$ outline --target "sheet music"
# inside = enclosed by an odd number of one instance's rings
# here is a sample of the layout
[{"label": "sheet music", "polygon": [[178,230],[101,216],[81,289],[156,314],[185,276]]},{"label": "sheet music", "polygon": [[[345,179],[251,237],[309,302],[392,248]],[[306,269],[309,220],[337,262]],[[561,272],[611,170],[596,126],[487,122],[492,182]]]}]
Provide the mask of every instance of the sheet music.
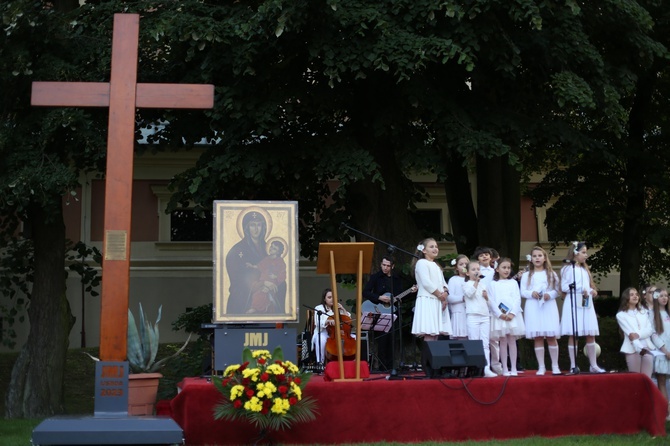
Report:
[{"label": "sheet music", "polygon": [[392,320],[393,322],[397,319],[397,315],[388,313],[381,313],[365,312],[361,321],[361,330],[372,330],[376,331],[389,332],[392,326]]}]

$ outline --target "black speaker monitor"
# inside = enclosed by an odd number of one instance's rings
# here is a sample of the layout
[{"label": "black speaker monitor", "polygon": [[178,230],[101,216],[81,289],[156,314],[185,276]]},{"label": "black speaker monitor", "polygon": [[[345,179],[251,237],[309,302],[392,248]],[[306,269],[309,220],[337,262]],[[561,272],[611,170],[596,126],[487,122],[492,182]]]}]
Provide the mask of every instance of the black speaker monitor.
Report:
[{"label": "black speaker monitor", "polygon": [[482,376],[484,368],[487,364],[486,358],[484,352],[482,340],[439,340],[437,341],[427,341],[423,343],[422,361],[427,376],[433,378],[460,377],[467,377]]}]

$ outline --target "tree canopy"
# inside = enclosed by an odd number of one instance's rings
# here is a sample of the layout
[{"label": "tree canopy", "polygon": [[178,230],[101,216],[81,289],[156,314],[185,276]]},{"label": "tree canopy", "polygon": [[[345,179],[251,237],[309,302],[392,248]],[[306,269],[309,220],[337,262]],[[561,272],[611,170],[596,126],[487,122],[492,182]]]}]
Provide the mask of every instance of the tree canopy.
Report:
[{"label": "tree canopy", "polygon": [[[623,284],[658,276],[667,236],[666,160],[668,15],[660,0],[567,1],[447,0],[357,0],[153,1],[91,0],[79,8],[76,1],[9,0],[0,5],[4,29],[0,36],[0,202],[3,246],[16,241],[19,229],[35,250],[31,265],[15,261],[16,272],[31,280],[29,314],[32,331],[15,369],[7,404],[9,416],[45,416],[62,410],[61,373],[43,374],[47,367],[61,367],[73,318],[64,291],[65,236],[62,209],[75,195],[81,172],[102,172],[105,150],[106,109],[38,109],[28,104],[32,80],[104,81],[108,79],[113,13],[140,12],[140,82],[215,83],[216,107],[208,112],[142,110],[137,116],[138,130],[163,124],[138,151],[184,149],[205,138],[210,145],[194,167],[174,178],[171,209],[191,201],[204,210],[215,199],[299,200],[301,254],[313,258],[319,241],[346,239],[338,223],[344,221],[395,246],[412,249],[423,236],[453,237],[459,251],[468,254],[480,243],[495,247],[504,255],[519,259],[520,197],[532,172],[547,173],[543,184],[532,193],[538,204],[553,203],[547,219],[552,239],[558,242],[582,236],[601,249],[595,267],[621,269]],[[411,215],[426,193],[411,181],[411,173],[432,173],[445,184],[453,234],[426,234],[419,231]],[[2,309],[14,308],[19,295],[10,290],[21,283],[4,280]],[[467,173],[477,170],[476,200]]]}]

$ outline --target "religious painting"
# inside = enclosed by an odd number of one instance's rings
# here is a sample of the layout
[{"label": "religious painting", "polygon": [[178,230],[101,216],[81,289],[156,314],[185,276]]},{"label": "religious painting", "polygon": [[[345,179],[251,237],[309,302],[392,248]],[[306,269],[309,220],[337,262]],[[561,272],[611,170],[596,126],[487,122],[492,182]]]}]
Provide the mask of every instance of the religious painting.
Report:
[{"label": "religious painting", "polygon": [[298,322],[298,241],[297,202],[247,201],[214,201],[214,266],[215,270],[214,287],[214,322],[235,323],[259,323]]}]

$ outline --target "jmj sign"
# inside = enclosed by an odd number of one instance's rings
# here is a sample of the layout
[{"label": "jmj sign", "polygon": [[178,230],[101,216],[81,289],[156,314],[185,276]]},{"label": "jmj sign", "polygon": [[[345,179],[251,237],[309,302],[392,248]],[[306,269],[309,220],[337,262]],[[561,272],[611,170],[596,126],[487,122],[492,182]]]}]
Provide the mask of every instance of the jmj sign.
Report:
[{"label": "jmj sign", "polygon": [[127,413],[128,407],[128,362],[114,362],[98,361],[96,365],[95,394],[95,412],[96,416],[114,414]]},{"label": "jmj sign", "polygon": [[214,342],[214,369],[221,372],[230,365],[240,363],[244,347],[253,350],[268,350],[272,352],[277,346],[281,346],[284,355],[284,359],[297,364],[297,329],[255,328],[227,328],[223,326],[214,330],[215,335]]}]

